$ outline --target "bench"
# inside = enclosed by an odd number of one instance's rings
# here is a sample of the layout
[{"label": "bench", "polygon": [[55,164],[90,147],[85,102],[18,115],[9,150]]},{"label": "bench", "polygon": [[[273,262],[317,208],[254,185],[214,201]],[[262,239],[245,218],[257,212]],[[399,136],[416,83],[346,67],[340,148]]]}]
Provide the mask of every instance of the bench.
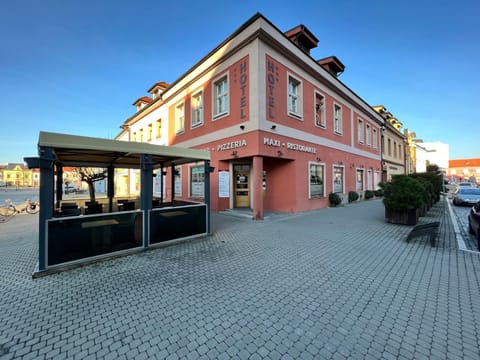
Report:
[{"label": "bench", "polygon": [[428,235],[430,238],[430,242],[432,247],[435,247],[435,240],[439,230],[439,225],[441,224],[437,221],[438,222],[433,222],[425,224],[416,225],[411,231],[407,237],[405,242],[409,242],[412,238],[419,236],[423,236]]}]

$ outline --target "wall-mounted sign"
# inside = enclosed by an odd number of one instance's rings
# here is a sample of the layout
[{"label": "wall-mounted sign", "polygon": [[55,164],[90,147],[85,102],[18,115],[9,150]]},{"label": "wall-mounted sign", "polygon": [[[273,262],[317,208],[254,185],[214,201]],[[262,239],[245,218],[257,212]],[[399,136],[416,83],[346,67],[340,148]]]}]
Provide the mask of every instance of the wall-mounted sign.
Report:
[{"label": "wall-mounted sign", "polygon": [[217,147],[217,151],[222,151],[229,150],[233,149],[247,146],[247,142],[245,139],[241,139],[243,140],[234,141],[222,144],[219,144]]},{"label": "wall-mounted sign", "polygon": [[240,101],[240,116],[241,120],[246,118],[246,114],[245,114],[247,107],[247,96],[246,92],[248,79],[247,62],[245,61],[240,64],[240,88],[241,92]]},{"label": "wall-mounted sign", "polygon": [[278,76],[278,70],[273,62],[268,58],[267,65],[267,85],[268,91],[267,89],[268,101],[267,99],[268,107],[268,119],[271,120],[275,118],[274,114],[275,102],[275,84],[277,80]]},{"label": "wall-mounted sign", "polygon": [[289,150],[293,150],[297,151],[310,153],[315,154],[317,153],[317,149],[315,147],[307,146],[300,144],[292,143],[286,142],[288,143],[283,143],[279,140],[266,137],[264,137],[263,144],[268,146],[277,147],[284,147]]},{"label": "wall-mounted sign", "polygon": [[230,195],[230,184],[229,171],[221,171],[218,173],[219,189],[219,198],[228,198]]}]

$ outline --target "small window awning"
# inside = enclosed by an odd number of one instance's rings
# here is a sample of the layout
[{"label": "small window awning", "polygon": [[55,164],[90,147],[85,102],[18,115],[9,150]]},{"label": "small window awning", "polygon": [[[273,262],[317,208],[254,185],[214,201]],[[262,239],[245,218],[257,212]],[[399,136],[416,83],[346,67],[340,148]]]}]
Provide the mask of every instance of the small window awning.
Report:
[{"label": "small window awning", "polygon": [[190,163],[200,161],[210,160],[210,154],[208,150],[201,150],[157,145],[145,143],[131,142],[73,135],[47,132],[42,131],[39,135],[39,140],[38,145],[40,150],[43,148],[51,148],[56,161],[65,166],[106,167],[111,166],[117,168],[139,168],[141,155],[151,155],[153,167],[167,166]]}]

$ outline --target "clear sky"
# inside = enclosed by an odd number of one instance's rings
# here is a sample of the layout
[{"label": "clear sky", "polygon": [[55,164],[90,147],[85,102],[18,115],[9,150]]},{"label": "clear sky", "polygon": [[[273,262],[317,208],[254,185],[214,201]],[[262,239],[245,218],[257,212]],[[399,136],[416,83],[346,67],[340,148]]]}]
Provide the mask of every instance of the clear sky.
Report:
[{"label": "clear sky", "polygon": [[174,81],[257,12],[261,13],[283,32],[303,23],[321,41],[311,54],[316,60],[335,54],[345,65],[347,70],[339,77],[345,84],[371,105],[382,104],[410,130],[426,142],[442,142],[450,145],[450,159],[480,158],[480,127],[478,106],[480,102],[480,0],[406,0],[270,1],[263,0],[249,1],[81,0],[24,0],[3,2],[0,8],[0,163],[22,162],[24,156],[37,156],[38,134],[40,130],[114,139],[120,130],[119,126],[136,111],[132,103],[158,81]]}]

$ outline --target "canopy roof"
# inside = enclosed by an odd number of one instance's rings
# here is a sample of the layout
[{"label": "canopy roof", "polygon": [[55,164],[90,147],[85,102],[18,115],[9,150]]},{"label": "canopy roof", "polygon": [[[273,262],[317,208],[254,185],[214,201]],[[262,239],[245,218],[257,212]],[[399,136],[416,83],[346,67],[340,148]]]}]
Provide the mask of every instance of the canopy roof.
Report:
[{"label": "canopy roof", "polygon": [[46,132],[41,131],[39,135],[38,149],[47,147],[52,149],[56,161],[60,162],[65,166],[79,166],[102,167],[112,166],[118,168],[139,168],[141,155],[146,154],[152,156],[152,163],[153,167],[168,166],[172,165],[190,163],[200,161],[210,160],[210,154],[208,150],[200,150],[156,145],[145,143],[123,141]]}]

